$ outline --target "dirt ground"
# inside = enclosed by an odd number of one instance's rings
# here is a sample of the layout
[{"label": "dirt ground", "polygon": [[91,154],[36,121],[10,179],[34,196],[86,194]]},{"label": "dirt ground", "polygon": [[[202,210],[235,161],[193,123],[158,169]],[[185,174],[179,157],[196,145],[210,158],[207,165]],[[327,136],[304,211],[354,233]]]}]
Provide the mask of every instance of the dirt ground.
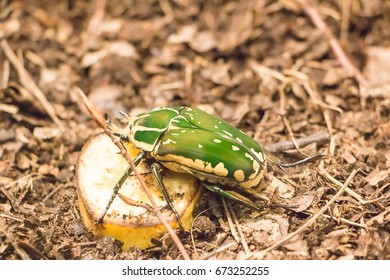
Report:
[{"label": "dirt ground", "polygon": [[[303,1],[244,0],[240,1],[169,0],[23,1],[0,1],[0,259],[182,259],[178,249],[166,239],[157,247],[146,250],[132,249],[128,252],[120,251],[120,243],[109,238],[95,237],[85,230],[79,214],[75,181],[76,162],[81,148],[90,136],[100,131],[81,103],[77,89],[81,88],[101,111],[115,118],[121,110],[133,115],[158,106],[196,106],[230,122],[267,147],[278,142],[311,137],[315,141],[304,148],[275,153],[284,161],[293,161],[319,152],[325,155],[321,160],[289,169],[282,173],[270,170],[264,184],[264,194],[274,202],[300,205],[296,210],[267,209],[260,213],[231,202],[233,226],[229,226],[229,219],[218,197],[205,191],[196,213],[201,213],[196,221],[193,236],[182,236],[182,241],[191,258],[227,259],[390,259],[390,174],[390,3],[384,0],[339,1],[335,0],[309,1],[318,16],[310,17]],[[319,17],[325,21],[330,38],[317,26]],[[334,50],[335,42],[339,42],[348,58]],[[352,173],[351,181],[343,193],[337,193]],[[276,243],[290,232],[292,238],[280,244]]]}]

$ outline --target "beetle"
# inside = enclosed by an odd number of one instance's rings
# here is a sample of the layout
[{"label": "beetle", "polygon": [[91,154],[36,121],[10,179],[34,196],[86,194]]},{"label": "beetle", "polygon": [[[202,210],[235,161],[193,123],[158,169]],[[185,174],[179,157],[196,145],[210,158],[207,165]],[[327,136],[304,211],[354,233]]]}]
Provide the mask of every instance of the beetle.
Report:
[{"label": "beetle", "polygon": [[[283,163],[275,156],[269,152],[260,144],[240,130],[225,121],[197,108],[181,107],[159,107],[132,117],[122,113],[129,123],[125,129],[121,129],[108,121],[107,123],[112,132],[124,142],[130,142],[141,151],[134,161],[136,165],[142,160],[148,158],[154,159],[150,167],[164,193],[165,198],[175,215],[181,227],[180,217],[175,211],[163,185],[160,173],[163,167],[175,172],[191,174],[200,180],[205,187],[210,190],[244,205],[257,210],[262,208],[240,193],[245,192],[249,194],[256,195],[269,166],[277,167],[281,169],[303,163],[313,158],[312,157],[290,164]],[[121,185],[132,172],[130,166],[115,187],[112,197],[99,221],[102,221]]]}]

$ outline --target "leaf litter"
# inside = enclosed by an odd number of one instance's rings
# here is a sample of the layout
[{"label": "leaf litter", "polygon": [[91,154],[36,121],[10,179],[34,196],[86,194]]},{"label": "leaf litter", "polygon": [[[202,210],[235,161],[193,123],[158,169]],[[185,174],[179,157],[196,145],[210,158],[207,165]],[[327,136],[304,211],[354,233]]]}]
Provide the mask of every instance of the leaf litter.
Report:
[{"label": "leaf litter", "polygon": [[[319,161],[280,172],[271,170],[264,183],[262,193],[270,202],[300,206],[296,209],[265,209],[261,214],[232,203],[233,209],[246,240],[252,258],[279,259],[390,259],[389,230],[390,143],[389,54],[390,36],[387,30],[390,7],[385,1],[351,3],[347,29],[338,22],[344,15],[338,1],[328,0],[314,6],[336,38],[340,38],[352,64],[362,71],[370,85],[363,85],[334,52],[327,39],[304,12],[300,3],[305,1],[165,1],[135,1],[131,7],[122,1],[58,2],[37,0],[22,4],[16,1],[0,1],[0,187],[0,259],[175,259],[181,257],[176,247],[164,239],[155,249],[121,252],[119,243],[112,239],[95,237],[83,230],[79,213],[74,178],[78,153],[88,137],[99,131],[74,93],[79,86],[103,112],[116,117],[119,111],[128,111],[132,115],[157,106],[197,106],[227,120],[265,145],[291,140],[291,135],[298,140],[326,131],[330,137],[330,142],[322,141],[301,150],[308,154],[325,153],[321,163],[326,171],[342,185],[354,169],[359,170],[346,191],[312,224],[283,244],[271,250],[267,250],[287,235],[297,230],[326,204],[341,187],[320,174]],[[196,224],[194,243],[197,254],[191,246],[185,246],[194,258],[234,259],[249,258],[241,243],[234,242],[222,207],[219,212],[205,209],[220,207],[219,197],[214,205],[207,205],[206,193],[196,211],[201,214]],[[278,154],[285,162],[303,157],[293,148]],[[6,43],[17,58],[18,67],[9,55]],[[181,240],[186,245],[193,244],[188,236]],[[212,229],[209,234],[200,234],[205,227]],[[292,129],[290,134],[285,127],[286,120]]]}]

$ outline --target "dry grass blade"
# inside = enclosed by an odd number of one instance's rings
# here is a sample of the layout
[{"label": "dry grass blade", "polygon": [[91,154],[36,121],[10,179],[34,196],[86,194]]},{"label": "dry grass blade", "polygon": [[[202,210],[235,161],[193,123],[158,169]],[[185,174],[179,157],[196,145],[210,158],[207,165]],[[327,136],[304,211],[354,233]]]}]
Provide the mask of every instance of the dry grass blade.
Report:
[{"label": "dry grass blade", "polygon": [[317,220],[320,216],[324,214],[330,206],[331,205],[336,201],[336,199],[342,195],[347,187],[350,183],[358,171],[355,168],[349,176],[341,189],[334,195],[332,199],[328,201],[324,207],[314,215],[299,228],[295,231],[287,235],[282,239],[273,245],[262,251],[251,254],[247,256],[247,259],[255,259],[259,257],[261,258],[262,257],[264,253],[271,251],[277,248],[293,238],[295,236],[303,232],[304,231]]},{"label": "dry grass blade", "polygon": [[[323,166],[323,162],[321,162],[319,166],[319,174],[323,176],[333,183],[335,185],[340,188],[343,188],[343,184],[339,181],[333,177],[327,172]],[[360,203],[365,204],[367,203],[361,196],[349,188],[347,186],[345,189],[346,194],[347,193],[359,201]]]},{"label": "dry grass blade", "polygon": [[[239,234],[241,243],[243,247],[246,254],[252,253],[251,252],[249,248],[244,234],[242,230],[241,224],[240,224],[238,219],[234,212],[235,211],[231,211],[231,214],[237,228],[237,230]],[[230,208],[229,206],[230,210],[232,210],[231,207]]]},{"label": "dry grass blade", "polygon": [[40,102],[47,113],[61,131],[65,131],[63,124],[57,116],[53,107],[31,77],[30,75],[19,60],[5,39],[2,39],[0,44],[5,54],[9,60],[15,68],[18,73],[20,82],[22,83],[25,88],[29,90]]},{"label": "dry grass blade", "polygon": [[172,239],[181,253],[184,259],[190,260],[190,258],[184,247],[182,243],[175,232],[169,224],[165,219],[161,213],[155,201],[154,200],[150,190],[145,183],[133,161],[121,143],[111,132],[106,125],[106,123],[103,117],[95,108],[82,91],[79,88],[79,93],[82,98],[84,104],[91,115],[98,125],[103,128],[105,133],[110,137],[112,141],[119,149],[121,154],[127,161],[130,165],[135,175],[139,181],[142,187],[149,199],[153,207],[153,212],[163,225],[164,225]]},{"label": "dry grass blade", "polygon": [[220,247],[214,251],[206,254],[199,258],[201,260],[206,260],[215,255],[219,253],[223,252],[227,250],[231,247],[237,245],[237,243],[236,241],[232,241]]},{"label": "dry grass blade", "polygon": [[224,198],[222,198],[222,200],[225,212],[232,235],[236,242],[239,243],[240,241],[240,237],[239,237],[237,232],[234,226],[233,220],[230,212],[227,203],[226,203]]},{"label": "dry grass blade", "polygon": [[[328,219],[332,219],[338,222],[339,224],[340,222],[353,226],[363,228],[367,228],[369,227],[365,224],[357,223],[341,217],[339,220],[338,218],[325,214],[322,215],[322,216]],[[305,210],[307,211],[303,211],[303,213],[310,215],[313,215],[314,213],[313,211]]]}]

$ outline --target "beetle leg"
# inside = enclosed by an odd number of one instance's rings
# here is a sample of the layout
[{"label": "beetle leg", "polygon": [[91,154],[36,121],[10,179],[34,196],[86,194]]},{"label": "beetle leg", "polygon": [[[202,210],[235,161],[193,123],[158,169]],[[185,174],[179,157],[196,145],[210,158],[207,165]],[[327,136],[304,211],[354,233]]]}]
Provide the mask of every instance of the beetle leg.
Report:
[{"label": "beetle leg", "polygon": [[151,168],[152,172],[158,183],[158,184],[162,191],[165,199],[169,207],[176,217],[176,218],[178,222],[179,226],[184,233],[185,231],[184,227],[181,221],[181,218],[174,207],[174,206],[170,197],[165,187],[160,173],[162,169],[160,165],[157,163],[155,162],[151,164]]},{"label": "beetle leg", "polygon": [[[97,221],[96,224],[102,224],[104,218],[106,214],[114,200],[123,184],[130,175],[132,175],[133,171],[130,165],[129,165],[124,173],[116,184],[114,188],[113,187],[113,192],[108,202],[106,207],[101,215]],[[134,160],[134,164],[137,166],[140,162],[146,156],[146,152],[142,151],[141,151]]]},{"label": "beetle leg", "polygon": [[264,204],[259,206],[246,197],[234,191],[226,190],[222,189],[220,186],[216,185],[208,184],[204,182],[201,183],[206,187],[206,188],[215,193],[229,199],[248,207],[257,211],[260,211],[265,208],[283,208],[288,209],[295,208],[299,207],[295,205],[289,205],[274,203],[268,204]]},{"label": "beetle leg", "polygon": [[234,191],[225,190],[220,187],[217,185],[208,184],[204,182],[201,183],[208,189],[213,192],[226,198],[234,201],[248,207],[261,212],[261,208],[260,208],[256,205],[249,199],[242,195]]}]

